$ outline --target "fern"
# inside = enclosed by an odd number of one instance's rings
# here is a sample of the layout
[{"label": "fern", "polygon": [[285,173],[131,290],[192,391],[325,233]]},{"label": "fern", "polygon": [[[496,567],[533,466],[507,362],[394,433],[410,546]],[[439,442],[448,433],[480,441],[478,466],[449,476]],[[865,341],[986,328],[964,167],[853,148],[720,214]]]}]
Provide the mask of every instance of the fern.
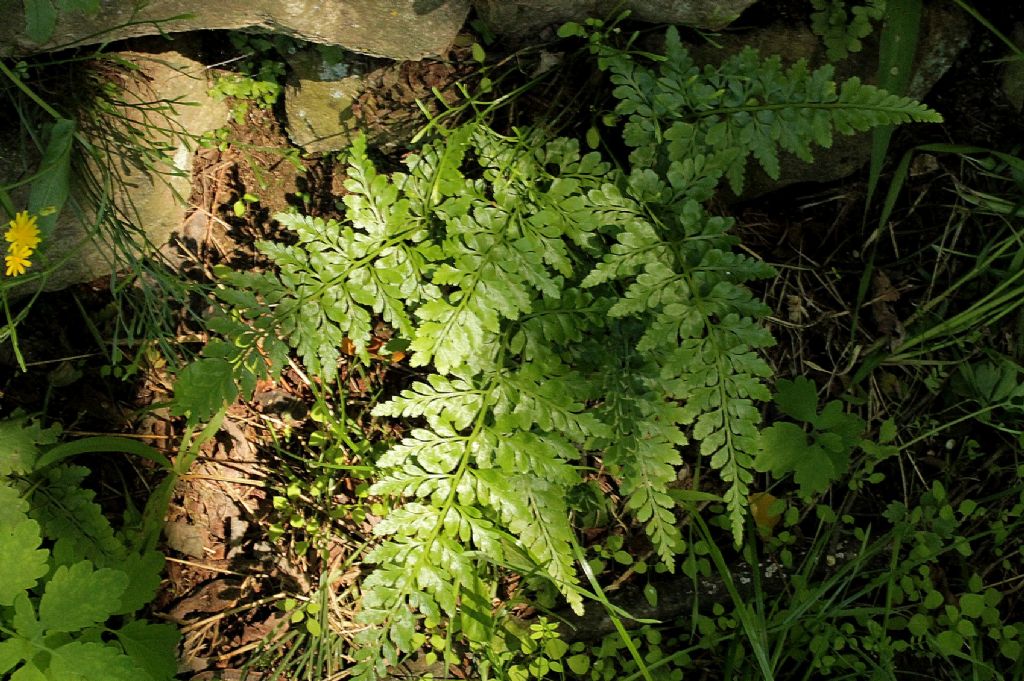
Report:
[{"label": "fern", "polygon": [[632,149],[629,188],[655,215],[650,224],[632,222],[616,236],[616,242],[583,283],[586,287],[613,280],[625,285],[625,295],[612,306],[610,315],[642,318],[646,327],[637,348],[660,358],[661,378],[673,385],[672,395],[684,403],[680,422],[692,426],[692,435],[728,487],[724,495],[735,540],[740,543],[754,459],[758,453],[759,402],[771,399],[765,381],[772,372],[758,352],[774,343],[770,334],[756,322],[768,312],[743,284],[772,274],[771,267],[732,251],[731,220],[707,215],[703,204],[722,177],[740,194],[748,161],[752,156],[770,176],[778,178],[780,149],[812,162],[812,145],[831,146],[833,129],[845,135],[879,125],[915,120],[938,121],[942,118],[922,105],[850,79],[837,91],[830,66],[811,71],[802,60],[785,69],[777,57],[762,59],[750,48],[716,67],[697,68],[673,28],[666,35],[666,60],[655,70],[619,52],[595,46],[610,73],[619,102],[615,112],[627,118],[623,136]]},{"label": "fern", "polygon": [[[380,541],[366,559],[376,567],[363,583],[355,678],[378,679],[399,655],[419,647],[423,630],[447,624],[456,634],[467,617],[490,632],[497,627],[487,596],[496,568],[515,569],[537,588],[556,591],[578,612],[585,602],[575,566],[573,509],[566,504],[589,462],[598,460],[615,479],[630,511],[669,570],[682,546],[671,488],[691,440],[719,475],[733,537],[740,543],[759,443],[760,403],[772,398],[766,385],[772,372],[760,353],[774,342],[760,321],[768,312],[746,283],[773,275],[770,266],[737,251],[732,219],[710,215],[705,207],[724,178],[739,192],[751,156],[774,176],[781,151],[811,161],[813,146],[831,145],[832,135],[910,120],[937,120],[937,115],[920,105],[851,80],[836,88],[829,67],[811,71],[802,61],[788,68],[747,50],[716,68],[698,69],[670,29],[665,60],[653,67],[595,39],[590,44],[611,76],[631,155],[627,171],[614,170],[597,152],[582,153],[576,141],[525,129],[504,137],[476,122],[460,127],[406,159],[404,173],[378,174],[360,140],[350,152],[345,217],[337,222],[285,215],[278,218],[298,236],[295,246],[260,244],[275,268],[265,273],[224,273],[219,327],[229,338],[211,343],[203,360],[234,369],[237,384],[221,392],[251,389],[255,377],[272,374],[285,359],[281,348],[292,347],[309,370],[331,381],[342,339],[349,338],[364,359],[372,320],[383,317],[409,344],[412,366],[424,367],[424,375],[373,413],[410,422],[406,436],[381,456],[371,493],[392,500],[394,508],[374,529]],[[198,394],[194,410],[210,409]]]},{"label": "fern", "polygon": [[869,0],[848,10],[846,0],[810,0],[814,10],[811,15],[812,31],[821,38],[827,49],[828,60],[835,61],[843,60],[851,53],[861,52],[862,47],[861,39],[870,35],[873,29],[871,21],[880,21],[885,16],[886,0]]}]

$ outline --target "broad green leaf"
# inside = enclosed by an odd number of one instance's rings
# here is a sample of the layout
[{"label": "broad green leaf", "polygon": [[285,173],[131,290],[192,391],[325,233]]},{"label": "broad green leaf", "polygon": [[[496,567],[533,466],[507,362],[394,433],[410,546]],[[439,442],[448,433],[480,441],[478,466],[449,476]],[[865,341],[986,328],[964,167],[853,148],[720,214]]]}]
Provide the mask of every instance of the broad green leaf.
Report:
[{"label": "broad green leaf", "polygon": [[0,606],[8,606],[13,604],[16,597],[35,586],[38,580],[48,572],[47,560],[48,552],[39,548],[41,543],[40,528],[37,522],[23,516],[15,519],[13,523],[0,525]]},{"label": "broad green leaf", "polygon": [[648,583],[643,590],[644,597],[648,604],[653,608],[657,607],[658,599],[658,592],[656,587],[652,584]]},{"label": "broad green leaf", "polygon": [[53,681],[52,676],[48,676],[33,662],[28,662],[20,668],[10,677],[10,681]]},{"label": "broad green leaf", "polygon": [[591,662],[589,654],[576,654],[566,659],[566,663],[570,670],[574,673],[581,676],[585,674],[589,670]]},{"label": "broad green leaf", "polygon": [[113,647],[99,643],[86,643],[75,641],[51,651],[50,673],[51,679],[65,681],[138,681],[140,672],[130,659]]},{"label": "broad green leaf", "polygon": [[140,620],[136,620],[128,623],[116,631],[117,638],[135,665],[146,672],[155,681],[165,681],[173,678],[177,672],[177,660],[176,649],[180,636],[176,627],[171,624],[154,624]]},{"label": "broad green leaf", "polygon": [[[45,243],[46,237],[52,233],[61,212],[69,195],[71,168],[71,153],[75,131],[75,121],[61,118],[52,124],[49,131],[49,138],[40,165],[41,175],[32,183],[28,204],[29,212],[38,216],[38,226]],[[34,0],[42,3],[50,0]]]},{"label": "broad green leaf", "polygon": [[960,607],[962,614],[966,617],[975,618],[979,618],[986,609],[986,605],[984,596],[979,594],[964,594],[960,599]]},{"label": "broad green leaf", "polygon": [[963,647],[964,641],[963,637],[955,631],[948,630],[940,633],[936,636],[935,641],[938,648],[941,653],[946,656],[952,656],[960,653]]},{"label": "broad green leaf", "polygon": [[29,640],[15,637],[0,641],[0,675],[3,675],[11,670],[17,664],[23,660],[28,659],[34,656],[37,650]]},{"label": "broad green leaf", "polygon": [[34,43],[41,44],[49,40],[53,33],[56,22],[57,11],[52,0],[24,0],[26,27],[26,34]]},{"label": "broad green leaf", "polygon": [[165,561],[163,554],[156,551],[151,551],[141,554],[133,553],[126,556],[124,560],[116,566],[128,576],[128,584],[121,596],[121,601],[115,614],[124,614],[136,612],[152,601],[161,582],[161,575]]},{"label": "broad green leaf", "polygon": [[460,617],[462,631],[471,641],[484,641],[496,625],[492,616],[491,595],[484,580],[476,573],[466,584],[462,584]]},{"label": "broad green leaf", "polygon": [[849,451],[840,444],[837,449],[822,445],[822,438],[827,444],[830,433],[824,433],[821,438],[815,438],[813,434],[809,436],[801,427],[791,423],[778,423],[761,432],[761,448],[754,462],[754,469],[764,472],[770,472],[778,479],[789,473],[794,473],[794,480],[800,487],[800,494],[805,497],[822,492],[834,481],[846,472],[849,462]]},{"label": "broad green leaf", "polygon": [[21,495],[18,490],[12,487],[4,481],[0,480],[0,528],[13,526],[16,523],[24,520],[29,509],[29,504]]},{"label": "broad green leaf", "polygon": [[559,638],[551,638],[544,642],[544,651],[548,658],[555,660],[561,659],[569,651],[569,645]]},{"label": "broad green leaf", "polygon": [[224,406],[234,401],[238,393],[234,378],[232,366],[227,360],[212,358],[202,358],[188,365],[179,373],[174,386],[175,397],[172,410],[176,415],[189,415],[193,418],[203,421],[208,419]]},{"label": "broad green leaf", "polygon": [[38,455],[38,445],[54,443],[59,432],[56,426],[44,430],[37,421],[19,417],[15,417],[0,421],[0,476],[15,474],[27,474],[33,469]]},{"label": "broad green leaf", "polygon": [[944,599],[941,593],[931,589],[926,595],[923,604],[926,609],[933,610],[939,608],[944,603]]},{"label": "broad green leaf", "polygon": [[39,607],[40,622],[47,631],[60,632],[74,632],[105,621],[119,609],[121,598],[128,584],[128,576],[122,571],[106,568],[96,570],[89,561],[83,561],[70,566],[60,566],[47,583]]},{"label": "broad green leaf", "polygon": [[775,405],[785,414],[795,419],[808,423],[814,423],[817,413],[817,390],[815,384],[805,377],[800,376],[791,381],[787,380],[779,380],[776,386],[777,394],[774,398]]},{"label": "broad green leaf", "polygon": [[12,619],[12,623],[19,636],[31,641],[35,641],[43,635],[44,631],[36,616],[35,608],[27,592],[22,592],[15,598],[14,605],[14,614]]},{"label": "broad green leaf", "polygon": [[309,634],[315,637],[319,637],[322,632],[322,628],[318,620],[314,618],[310,617],[305,620],[305,627]]},{"label": "broad green leaf", "polygon": [[930,618],[926,615],[918,613],[911,617],[908,623],[908,629],[913,636],[922,636],[926,635],[930,628],[931,622]]}]

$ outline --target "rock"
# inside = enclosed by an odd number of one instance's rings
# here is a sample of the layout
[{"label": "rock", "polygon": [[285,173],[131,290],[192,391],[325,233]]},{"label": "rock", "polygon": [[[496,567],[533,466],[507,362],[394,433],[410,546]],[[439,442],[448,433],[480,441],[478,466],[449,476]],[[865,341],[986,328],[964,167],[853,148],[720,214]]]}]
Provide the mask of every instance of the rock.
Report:
[{"label": "rock", "polygon": [[[815,163],[807,164],[786,153],[780,154],[781,172],[778,181],[768,177],[754,161],[750,164],[743,198],[752,198],[788,185],[803,182],[831,182],[851,175],[867,163],[871,153],[871,134],[867,133],[852,136],[836,135],[831,149],[813,148]],[[970,37],[971,25],[967,16],[951,3],[925,3],[916,58],[907,95],[921,100],[950,67]],[[807,24],[778,23],[748,32],[718,35],[715,42],[720,48],[707,44],[691,47],[690,52],[698,64],[719,62],[747,46],[757,49],[762,56],[779,54],[786,63],[806,58],[813,68],[827,63],[825,47]],[[856,76],[869,83],[877,82],[879,30],[864,40],[864,49],[835,64],[835,78],[837,82]]]},{"label": "rock", "polygon": [[375,68],[381,67],[383,61],[352,54],[342,56],[340,60],[328,59],[317,49],[307,49],[288,58],[291,69],[284,91],[284,96],[288,135],[293,143],[312,153],[321,153],[341,150],[347,147],[359,128],[352,107],[364,88],[364,76]]},{"label": "rock", "polygon": [[387,152],[404,148],[429,119],[457,102],[460,96],[456,83],[476,69],[468,47],[454,49],[442,60],[427,60],[419,62],[396,62],[351,54],[325,56],[322,49],[304,50],[288,58],[291,70],[284,92],[288,136],[293,142],[312,154],[344,150],[357,132],[364,133],[371,145]]},{"label": "rock", "polygon": [[569,21],[580,21],[592,17],[613,17],[623,10],[631,10],[630,18],[655,23],[668,23],[712,30],[721,29],[733,22],[746,9],[757,0],[625,0],[512,0],[474,0],[477,14],[495,34],[519,40],[535,35],[540,28]]},{"label": "rock", "polygon": [[151,0],[140,7],[138,0],[104,0],[101,13],[91,15],[74,12],[60,12],[52,38],[38,45],[26,36],[23,7],[20,1],[9,3],[8,18],[0,24],[0,57],[43,52],[70,45],[82,45],[161,33],[221,29],[273,32],[316,43],[341,46],[352,51],[399,60],[414,60],[443,53],[465,21],[469,8],[469,0],[221,0],[199,4],[191,0]]},{"label": "rock", "polygon": [[[78,130],[93,147],[102,151],[103,163],[91,158],[79,165],[70,196],[51,234],[45,236],[29,272],[52,269],[42,288],[53,291],[110,274],[117,267],[126,243],[136,256],[164,243],[181,226],[185,213],[185,201],[191,192],[191,166],[197,135],[227,123],[227,106],[210,98],[206,66],[177,51],[116,53],[110,56],[134,67],[134,71],[104,68],[104,76],[115,79],[119,102],[112,111],[124,119],[101,113],[91,124],[85,119]],[[17,131],[7,130],[0,137],[0,187],[34,174],[40,157],[19,144]],[[27,205],[28,185],[10,192],[15,208]],[[111,187],[106,201],[97,201],[95,188],[106,183]],[[101,202],[105,218],[97,229],[96,214]],[[2,162],[16,157],[17,163]],[[29,293],[27,284],[20,292]]]}]

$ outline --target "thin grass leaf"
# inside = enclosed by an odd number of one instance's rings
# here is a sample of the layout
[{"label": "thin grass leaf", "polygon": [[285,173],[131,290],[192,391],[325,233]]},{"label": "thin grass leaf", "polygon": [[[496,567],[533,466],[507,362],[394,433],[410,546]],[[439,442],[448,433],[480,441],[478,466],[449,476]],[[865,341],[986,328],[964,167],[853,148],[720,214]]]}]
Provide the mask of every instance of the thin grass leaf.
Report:
[{"label": "thin grass leaf", "polygon": [[709,550],[710,556],[734,605],[736,615],[740,620],[746,639],[752,650],[764,681],[774,681],[775,677],[769,658],[767,647],[767,625],[763,617],[757,618],[745,599],[738,592],[730,570],[707,525],[699,513],[693,513],[691,516]]},{"label": "thin grass leaf", "polygon": [[118,452],[135,455],[155,463],[165,470],[170,471],[173,467],[169,459],[153,447],[129,438],[114,436],[94,436],[60,444],[55,446],[39,457],[34,469],[39,470],[71,457],[87,453],[107,453]]}]

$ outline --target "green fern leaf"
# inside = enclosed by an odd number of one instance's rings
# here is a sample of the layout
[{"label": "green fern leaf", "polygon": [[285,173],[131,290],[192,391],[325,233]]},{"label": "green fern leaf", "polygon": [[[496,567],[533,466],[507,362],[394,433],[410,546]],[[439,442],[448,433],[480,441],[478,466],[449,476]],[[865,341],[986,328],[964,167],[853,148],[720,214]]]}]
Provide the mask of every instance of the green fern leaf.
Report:
[{"label": "green fern leaf", "polygon": [[447,378],[437,374],[432,374],[427,377],[427,383],[420,382],[415,384],[410,388],[402,391],[401,395],[375,407],[373,411],[374,415],[383,416],[425,417],[429,426],[434,429],[450,427],[456,430],[464,430],[475,420],[483,405],[485,394],[470,381],[462,378]]},{"label": "green fern leaf", "polygon": [[558,432],[579,443],[591,437],[606,437],[609,433],[608,427],[585,409],[583,402],[589,387],[578,375],[568,371],[558,371],[549,366],[543,367],[526,363],[514,372],[510,372],[499,379],[497,388],[492,397],[495,422],[499,429],[528,431],[535,427],[547,432]]}]

